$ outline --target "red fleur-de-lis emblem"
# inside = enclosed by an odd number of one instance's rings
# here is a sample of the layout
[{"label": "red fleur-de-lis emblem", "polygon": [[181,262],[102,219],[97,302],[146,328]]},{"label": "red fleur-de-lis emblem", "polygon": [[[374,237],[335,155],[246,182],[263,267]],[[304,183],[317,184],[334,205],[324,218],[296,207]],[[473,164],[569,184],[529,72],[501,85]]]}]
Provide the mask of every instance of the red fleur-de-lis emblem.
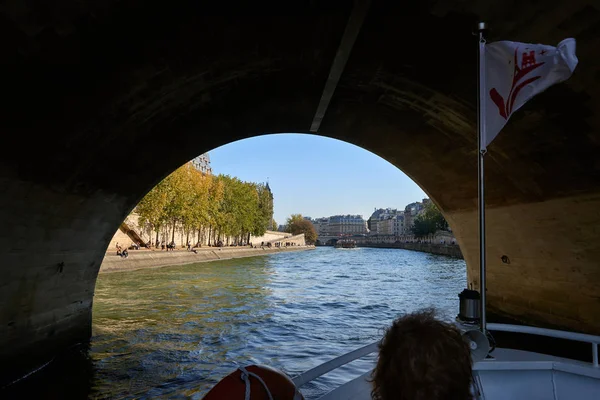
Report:
[{"label": "red fleur-de-lis emblem", "polygon": [[546,62],[536,63],[534,51],[526,52],[522,53],[521,67],[518,66],[517,59],[518,47],[516,47],[514,55],[514,68],[512,85],[506,101],[504,99],[498,92],[496,88],[492,88],[489,93],[492,100],[497,107],[500,115],[505,119],[506,119],[511,115],[517,95],[526,85],[541,78],[541,76],[534,76],[521,81],[529,73],[543,65]]}]

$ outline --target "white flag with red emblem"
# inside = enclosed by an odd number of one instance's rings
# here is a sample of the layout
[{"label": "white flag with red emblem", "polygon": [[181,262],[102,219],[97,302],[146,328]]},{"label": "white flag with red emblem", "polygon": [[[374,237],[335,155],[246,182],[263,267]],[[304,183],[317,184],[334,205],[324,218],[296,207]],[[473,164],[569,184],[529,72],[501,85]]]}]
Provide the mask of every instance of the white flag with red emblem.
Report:
[{"label": "white flag with red emblem", "polygon": [[571,76],[578,62],[575,52],[576,48],[575,39],[570,38],[562,41],[555,47],[539,44],[533,44],[505,41],[500,41],[485,45],[485,74],[482,78],[485,96],[483,103],[485,111],[485,121],[480,146],[483,151],[490,144],[507,122],[511,115],[534,96],[543,91],[552,85],[566,80]]}]

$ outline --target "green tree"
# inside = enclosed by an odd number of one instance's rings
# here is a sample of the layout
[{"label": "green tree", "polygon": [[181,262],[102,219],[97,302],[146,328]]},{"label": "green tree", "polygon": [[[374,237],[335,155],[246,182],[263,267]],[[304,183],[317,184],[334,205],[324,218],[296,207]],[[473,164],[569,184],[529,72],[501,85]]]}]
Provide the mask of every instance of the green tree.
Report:
[{"label": "green tree", "polygon": [[271,220],[271,228],[269,229],[276,231],[278,230],[278,225],[275,219],[273,217]]},{"label": "green tree", "polygon": [[421,237],[433,234],[438,230],[448,230],[448,224],[442,214],[433,202],[429,202],[422,213],[415,218],[412,230],[413,234],[418,237]]},{"label": "green tree", "polygon": [[250,234],[258,235],[262,235],[266,229],[266,225],[261,215],[259,204],[259,194],[257,189],[257,185],[253,183],[243,182],[237,178],[225,175],[218,178],[223,182],[223,195],[218,212],[219,218],[217,222],[218,240],[222,238],[227,240],[232,239],[236,243],[247,241]]},{"label": "green tree", "polygon": [[304,219],[301,214],[293,214],[286,220],[286,231],[294,235],[303,234],[305,235],[305,240],[307,244],[315,244],[317,237],[317,233],[313,225],[310,221]]},{"label": "green tree", "polygon": [[234,182],[230,176],[226,175],[220,175],[219,178],[223,183],[223,197],[218,212],[219,218],[217,222],[217,241],[224,239],[232,234],[236,229],[235,213],[236,205]]},{"label": "green tree", "polygon": [[238,190],[238,200],[240,201],[237,212],[237,217],[239,225],[239,229],[236,233],[236,243],[248,242],[251,234],[258,236],[264,234],[266,227],[261,217],[259,193],[257,184],[248,182],[244,182],[237,180]]},{"label": "green tree", "polygon": [[[273,196],[271,192],[266,185],[260,184],[255,186],[258,194],[258,202],[257,223],[263,226],[265,230],[270,228],[272,222],[273,210]],[[264,234],[264,230],[261,234]]]}]

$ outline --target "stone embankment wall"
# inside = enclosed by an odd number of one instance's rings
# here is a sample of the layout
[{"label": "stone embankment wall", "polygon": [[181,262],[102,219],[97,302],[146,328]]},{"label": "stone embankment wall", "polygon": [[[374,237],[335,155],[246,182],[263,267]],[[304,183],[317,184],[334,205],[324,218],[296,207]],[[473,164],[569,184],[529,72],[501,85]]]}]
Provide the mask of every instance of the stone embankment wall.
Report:
[{"label": "stone embankment wall", "polygon": [[372,244],[367,243],[363,244],[358,244],[359,247],[388,248],[394,248],[418,251],[464,259],[462,253],[458,245],[453,245],[430,243],[380,243]]},{"label": "stone embankment wall", "polygon": [[116,251],[116,245],[119,244],[123,248],[127,248],[132,245],[133,241],[120,227],[113,236],[106,251],[111,253]]},{"label": "stone embankment wall", "polygon": [[205,262],[256,256],[293,251],[312,250],[315,246],[294,246],[290,247],[255,248],[245,247],[225,247],[221,248],[213,247],[201,248],[195,253],[184,250],[169,251],[151,250],[133,250],[129,251],[129,255],[126,259],[118,256],[113,252],[106,254],[100,268],[100,273],[132,270],[173,265],[178,265]]},{"label": "stone embankment wall", "polygon": [[[277,239],[267,242],[263,245],[268,245],[268,244],[280,247],[295,246],[306,246],[305,236],[303,232],[302,234],[294,235],[292,236],[290,235],[282,239]],[[261,245],[257,242],[253,242],[254,245]]]},{"label": "stone embankment wall", "polygon": [[273,231],[268,230],[261,236],[251,236],[249,241],[256,245],[260,245],[261,242],[267,243],[285,239],[292,236],[292,233]]}]

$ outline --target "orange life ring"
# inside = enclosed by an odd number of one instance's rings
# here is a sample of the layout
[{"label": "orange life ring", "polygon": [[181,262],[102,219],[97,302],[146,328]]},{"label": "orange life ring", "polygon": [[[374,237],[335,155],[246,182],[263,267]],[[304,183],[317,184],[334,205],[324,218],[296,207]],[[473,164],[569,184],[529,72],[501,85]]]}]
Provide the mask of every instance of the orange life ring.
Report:
[{"label": "orange life ring", "polygon": [[239,368],[224,378],[213,387],[203,398],[203,400],[298,400],[304,400],[303,396],[298,390],[291,379],[282,372],[270,367],[262,365],[250,365],[250,366]]}]

